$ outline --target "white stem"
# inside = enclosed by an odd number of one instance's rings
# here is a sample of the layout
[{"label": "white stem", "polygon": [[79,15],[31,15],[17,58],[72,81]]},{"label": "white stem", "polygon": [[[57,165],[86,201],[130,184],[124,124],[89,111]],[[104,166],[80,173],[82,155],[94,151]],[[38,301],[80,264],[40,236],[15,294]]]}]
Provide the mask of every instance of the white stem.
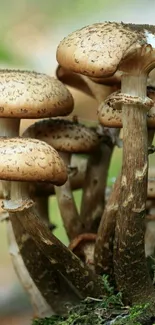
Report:
[{"label": "white stem", "polygon": [[19,279],[29,296],[33,307],[33,310],[35,317],[41,318],[46,317],[51,315],[51,309],[50,307],[42,296],[40,292],[34,283],[29,273],[26,268],[20,253],[20,251],[16,242],[16,241],[12,227],[11,222],[8,220],[6,224],[7,226],[7,234],[9,246],[9,250],[13,265],[17,275]]},{"label": "white stem", "polygon": [[[55,191],[58,202],[59,207],[62,219],[63,219],[64,226],[66,230],[68,236],[70,240],[74,238],[79,234],[80,234],[82,229],[82,225],[80,219],[79,220],[79,215],[74,198],[72,192],[69,177],[65,184],[59,187],[55,186]],[[70,154],[65,153],[61,153],[61,157],[68,166],[70,164],[71,156]]]}]

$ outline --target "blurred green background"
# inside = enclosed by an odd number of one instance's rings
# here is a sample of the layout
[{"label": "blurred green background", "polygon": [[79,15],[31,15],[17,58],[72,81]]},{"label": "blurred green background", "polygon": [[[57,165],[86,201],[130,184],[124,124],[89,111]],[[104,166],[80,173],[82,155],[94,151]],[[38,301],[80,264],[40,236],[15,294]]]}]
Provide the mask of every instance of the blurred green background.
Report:
[{"label": "blurred green background", "polygon": [[[109,20],[139,23],[149,23],[153,25],[155,4],[153,0],[130,1],[122,0],[109,1],[109,0],[44,0],[0,0],[0,68],[9,68],[30,69],[54,75],[56,67],[56,63],[55,52],[60,40],[69,33],[88,24]],[[7,242],[4,222],[0,226],[0,325],[13,324],[13,316],[19,314],[21,310],[25,317],[15,319],[15,324],[29,324],[29,319],[31,312],[29,306],[26,302],[26,297],[19,284],[13,269],[8,252]],[[75,99],[75,113],[81,118],[93,121],[96,119],[95,109],[97,105],[95,101],[77,91],[70,89]],[[62,225],[58,207],[55,198],[51,197],[49,205],[49,209],[51,212],[51,220],[57,223],[59,226],[55,233],[66,245],[68,241]],[[121,164],[121,149],[116,149],[112,161],[109,172],[109,181],[118,174]],[[74,193],[77,204],[80,204],[81,193],[78,191]],[[30,121],[23,121],[21,128],[23,129],[32,122]],[[150,164],[154,164],[154,159],[152,155]],[[10,315],[12,321],[6,319],[7,315]],[[29,311],[30,314],[26,315]]]}]

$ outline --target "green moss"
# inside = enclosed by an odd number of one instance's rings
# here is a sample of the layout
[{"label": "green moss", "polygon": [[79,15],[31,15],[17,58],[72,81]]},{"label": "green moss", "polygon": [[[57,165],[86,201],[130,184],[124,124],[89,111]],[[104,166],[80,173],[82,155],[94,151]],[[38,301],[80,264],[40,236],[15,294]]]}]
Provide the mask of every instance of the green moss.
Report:
[{"label": "green moss", "polygon": [[40,320],[35,319],[31,325],[95,325],[101,325],[108,324],[109,320],[115,319],[115,325],[142,325],[137,320],[143,315],[147,314],[146,312],[149,305],[140,305],[130,308],[123,305],[120,293],[114,295],[114,290],[110,287],[108,282],[107,277],[103,277],[104,285],[107,291],[108,295],[100,299],[88,298],[83,301],[78,305],[76,307],[72,307],[68,313],[68,317],[64,317],[54,316]]}]

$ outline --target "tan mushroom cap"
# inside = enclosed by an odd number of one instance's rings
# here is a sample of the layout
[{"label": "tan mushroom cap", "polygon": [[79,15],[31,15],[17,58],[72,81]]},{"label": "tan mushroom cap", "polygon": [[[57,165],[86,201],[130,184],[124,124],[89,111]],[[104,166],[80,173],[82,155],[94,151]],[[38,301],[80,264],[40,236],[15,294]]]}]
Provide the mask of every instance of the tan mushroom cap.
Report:
[{"label": "tan mushroom cap", "polygon": [[103,77],[108,77],[114,74],[122,61],[129,54],[133,54],[137,48],[141,47],[144,44],[150,43],[154,38],[155,27],[148,25],[137,25],[120,23],[110,22],[106,22],[102,23],[97,23],[83,28],[72,33],[61,41],[57,49],[57,62],[63,67],[73,71],[79,73],[92,77],[102,78]]},{"label": "tan mushroom cap", "polygon": [[56,150],[65,152],[76,153],[82,153],[82,152],[86,153],[92,151],[98,145],[101,140],[101,136],[97,134],[95,130],[91,128],[85,126],[85,125],[68,120],[58,119],[49,119],[45,120],[42,120],[35,123],[29,127],[27,129],[23,134],[24,137],[29,137],[38,139],[44,141],[55,148]]},{"label": "tan mushroom cap", "polygon": [[33,118],[48,117],[63,116],[67,115],[72,112],[73,108],[73,98],[71,94],[67,88],[58,80],[45,74],[34,72],[29,71],[11,70],[0,70],[0,117],[19,118]]},{"label": "tan mushroom cap", "polygon": [[56,185],[61,185],[65,183],[67,179],[67,171],[65,165],[55,149],[50,146],[43,141],[39,141],[35,139],[13,138],[0,138],[0,180],[21,181],[27,181],[34,182],[32,181],[45,182],[50,182]]},{"label": "tan mushroom cap", "polygon": [[[107,127],[122,128],[122,113],[121,104],[117,102],[119,102],[119,96],[122,94],[118,91],[119,92],[115,92],[106,98],[106,100],[99,106],[98,111],[98,118],[100,123]],[[155,103],[150,109],[147,114],[147,118],[148,128],[154,128],[155,126]],[[155,102],[155,89],[148,88],[147,93],[148,97],[153,100],[154,104]]]}]

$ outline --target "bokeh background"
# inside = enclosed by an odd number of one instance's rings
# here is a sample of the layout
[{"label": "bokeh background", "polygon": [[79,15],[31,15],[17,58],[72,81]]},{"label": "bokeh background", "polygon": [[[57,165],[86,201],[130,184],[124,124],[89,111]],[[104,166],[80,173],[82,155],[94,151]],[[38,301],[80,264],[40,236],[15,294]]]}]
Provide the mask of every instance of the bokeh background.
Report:
[{"label": "bokeh background", "polygon": [[[57,65],[55,55],[57,46],[62,38],[74,30],[95,22],[102,22],[107,20],[140,23],[145,23],[154,24],[155,1],[151,0],[142,0],[140,1],[132,0],[51,0],[0,0],[0,68],[13,68],[33,70],[46,73],[53,76]],[[32,310],[28,298],[19,283],[12,266],[8,251],[7,241],[5,229],[5,222],[0,224],[0,325],[28,325],[32,316]],[[74,96],[75,100],[75,109],[74,114],[77,114],[80,118],[88,120],[92,122],[96,120],[96,116],[95,112],[96,102],[87,96],[70,88]],[[49,202],[49,211],[52,207],[51,219],[59,225],[56,235],[67,245],[67,238],[64,231],[55,198],[53,196]],[[121,165],[121,150],[117,149],[112,160],[109,175],[109,179],[117,175]],[[29,125],[33,121],[24,121],[21,125],[22,130]],[[77,204],[80,202],[80,192],[75,193]]]}]

